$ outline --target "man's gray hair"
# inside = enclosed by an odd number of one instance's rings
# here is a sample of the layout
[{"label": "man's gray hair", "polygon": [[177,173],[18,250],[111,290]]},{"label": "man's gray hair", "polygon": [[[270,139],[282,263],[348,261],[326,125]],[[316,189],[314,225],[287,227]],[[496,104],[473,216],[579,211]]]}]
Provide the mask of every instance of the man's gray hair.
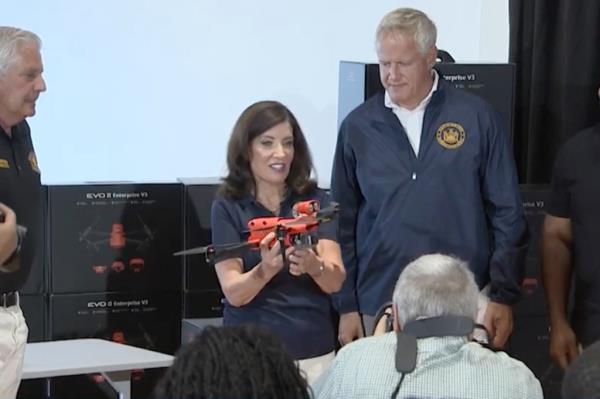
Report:
[{"label": "man's gray hair", "polygon": [[430,18],[423,12],[412,8],[400,8],[386,14],[378,25],[376,32],[376,42],[380,39],[381,35],[392,33],[405,33],[412,36],[420,52],[424,55],[428,52],[430,48],[436,44],[437,32],[436,26]]},{"label": "man's gray hair", "polygon": [[440,254],[422,255],[404,268],[397,282],[393,295],[393,301],[398,313],[398,321],[401,327],[410,322],[422,318],[441,316],[463,316],[475,318],[477,311],[479,295],[479,290],[472,273],[465,262],[455,257]]},{"label": "man's gray hair", "polygon": [[19,46],[23,44],[28,44],[36,46],[39,51],[41,48],[41,39],[35,34],[29,31],[13,27],[0,26],[0,76],[4,75],[12,64],[17,60],[18,54]]}]

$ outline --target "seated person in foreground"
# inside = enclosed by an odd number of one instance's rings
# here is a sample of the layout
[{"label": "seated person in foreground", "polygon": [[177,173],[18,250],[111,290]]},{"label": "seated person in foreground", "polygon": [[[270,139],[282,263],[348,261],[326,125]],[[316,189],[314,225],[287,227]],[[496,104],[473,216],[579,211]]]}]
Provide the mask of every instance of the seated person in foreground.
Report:
[{"label": "seated person in foreground", "polygon": [[521,362],[511,358],[503,352],[495,352],[469,340],[473,332],[479,293],[473,274],[464,261],[448,256],[436,254],[422,256],[406,266],[397,281],[393,295],[393,332],[358,340],[342,348],[329,369],[321,377],[313,387],[316,398],[461,398],[484,399],[488,398],[531,399],[543,398],[541,385],[530,370]]},{"label": "seated person in foreground", "polygon": [[279,398],[310,399],[307,385],[291,355],[286,351],[282,343],[274,334],[263,328],[251,325],[223,327],[207,327],[192,341],[181,348],[177,354],[173,364],[160,381],[155,391],[155,399],[274,399]]}]

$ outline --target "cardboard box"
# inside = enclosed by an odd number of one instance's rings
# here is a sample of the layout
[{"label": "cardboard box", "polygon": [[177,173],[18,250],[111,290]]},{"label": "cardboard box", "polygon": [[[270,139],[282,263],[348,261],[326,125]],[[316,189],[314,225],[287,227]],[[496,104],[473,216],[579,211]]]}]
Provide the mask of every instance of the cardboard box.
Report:
[{"label": "cardboard box", "polygon": [[66,294],[50,296],[50,313],[49,338],[53,340],[95,337],[123,343],[164,353],[173,354],[179,345],[181,314],[181,295],[177,293],[92,293],[88,294]]},{"label": "cardboard box", "polygon": [[514,308],[515,315],[521,315],[542,316],[547,314],[547,309],[544,291],[541,279],[540,264],[541,259],[540,254],[541,235],[546,208],[546,202],[549,192],[549,187],[546,185],[523,185],[520,187],[523,203],[524,211],[530,235],[530,240],[526,260],[525,274],[522,289],[523,296],[521,301]]},{"label": "cardboard box", "polygon": [[48,299],[47,294],[39,294],[35,295],[20,295],[20,306],[25,318],[29,330],[28,341],[29,343],[46,341],[48,337],[47,331]]},{"label": "cardboard box", "polygon": [[560,391],[562,382],[563,374],[562,370],[551,359],[549,355],[549,322],[547,316],[516,316],[514,320],[514,327],[507,352],[509,355],[522,361],[527,365],[540,381],[546,398],[560,398]]},{"label": "cardboard box", "polygon": [[200,290],[198,291],[184,291],[183,297],[184,309],[184,318],[189,318],[193,319],[200,318],[204,319],[211,318],[221,318],[223,314],[223,306],[224,296],[220,290]]},{"label": "cardboard box", "polygon": [[[120,399],[120,397],[102,374],[98,373],[84,375],[52,378],[49,384],[50,399]],[[145,369],[143,370],[133,370],[131,377],[131,399],[150,399],[155,386],[167,369]]]},{"label": "cardboard box", "polygon": [[116,291],[139,292],[163,292],[180,290],[182,285],[182,259],[172,254],[182,248],[182,186],[178,184],[97,184],[93,185],[75,185],[49,186],[49,245],[51,294]]},{"label": "cardboard box", "polygon": [[45,379],[29,379],[27,380],[22,380],[17,393],[17,399],[33,399],[48,398],[49,396],[47,393],[49,389],[49,380]]},{"label": "cardboard box", "polygon": [[[181,331],[181,297],[180,293],[156,294],[112,293],[100,294],[83,294],[53,295],[50,298],[50,340],[93,337],[110,340],[173,355],[180,345]],[[58,378],[52,379],[51,392],[54,398],[107,398],[110,390],[100,374],[88,374],[90,375]],[[148,398],[160,376],[164,373],[164,369],[135,370],[132,376],[132,398]]]},{"label": "cardboard box", "polygon": [[[185,245],[184,249],[188,249],[212,244],[211,243],[211,208],[213,200],[219,186],[217,178],[209,178],[207,179],[179,179],[184,183],[185,203],[185,230],[184,235]],[[186,290],[220,290],[220,286],[213,265],[207,262],[203,255],[192,255],[190,256],[184,256],[184,263],[185,277],[184,286]]]}]

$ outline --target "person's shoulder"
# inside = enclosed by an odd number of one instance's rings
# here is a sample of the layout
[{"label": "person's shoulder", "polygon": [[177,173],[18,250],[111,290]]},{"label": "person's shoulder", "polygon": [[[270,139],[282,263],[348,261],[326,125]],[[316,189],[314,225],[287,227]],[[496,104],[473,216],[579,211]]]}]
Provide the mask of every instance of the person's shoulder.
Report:
[{"label": "person's shoulder", "polygon": [[469,357],[479,362],[485,362],[492,363],[506,372],[514,372],[516,376],[520,374],[534,377],[532,371],[521,361],[508,355],[506,352],[498,350],[493,350],[483,346],[475,342],[470,342],[464,345],[463,349],[471,354]]},{"label": "person's shoulder", "polygon": [[338,353],[338,356],[343,354],[344,357],[353,356],[367,357],[378,356],[382,353],[394,353],[396,342],[395,333],[386,333],[386,334],[362,338],[345,345]]},{"label": "person's shoulder", "polygon": [[572,161],[579,161],[587,158],[591,156],[595,158],[597,152],[600,148],[600,124],[594,126],[582,129],[564,141],[560,146],[556,155],[555,163],[564,167],[569,168],[578,163]]},{"label": "person's shoulder", "polygon": [[488,389],[502,391],[504,397],[509,397],[533,399],[543,398],[542,388],[540,382],[531,370],[521,361],[511,357],[506,353],[502,351],[495,351],[474,342],[469,342],[462,347],[463,352],[462,361],[470,363],[471,369],[476,373],[472,376],[484,382]]},{"label": "person's shoulder", "polygon": [[19,135],[24,136],[22,137],[30,138],[31,134],[30,128],[28,122],[24,119],[16,125],[15,128]]},{"label": "person's shoulder", "polygon": [[216,193],[213,199],[213,204],[225,204],[233,202],[234,201],[230,198],[220,193]]},{"label": "person's shoulder", "polygon": [[222,194],[216,194],[212,202],[212,210],[231,210],[239,205],[240,201],[226,196]]},{"label": "person's shoulder", "polygon": [[328,190],[321,188],[317,186],[318,187],[315,187],[311,195],[314,199],[321,201],[329,199],[329,194]]},{"label": "person's shoulder", "polygon": [[379,91],[352,110],[344,119],[343,124],[351,123],[357,121],[362,121],[366,119],[371,119],[374,112],[384,106],[384,91]]}]

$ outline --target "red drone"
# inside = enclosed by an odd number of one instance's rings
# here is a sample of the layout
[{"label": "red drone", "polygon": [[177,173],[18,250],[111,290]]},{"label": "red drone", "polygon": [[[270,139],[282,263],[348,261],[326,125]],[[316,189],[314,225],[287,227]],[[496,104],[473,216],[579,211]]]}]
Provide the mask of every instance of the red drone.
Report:
[{"label": "red drone", "polygon": [[251,219],[248,223],[248,237],[245,242],[219,245],[210,245],[177,252],[176,256],[183,255],[204,254],[208,262],[216,262],[229,258],[240,256],[248,250],[258,250],[261,242],[269,233],[274,232],[276,237],[268,244],[271,248],[276,242],[280,242],[283,259],[286,264],[285,249],[291,246],[312,246],[316,244],[318,239],[316,234],[320,223],[329,222],[339,210],[339,204],[332,202],[327,208],[321,209],[318,200],[309,200],[296,203],[293,208],[294,218],[274,217],[261,217]]}]

